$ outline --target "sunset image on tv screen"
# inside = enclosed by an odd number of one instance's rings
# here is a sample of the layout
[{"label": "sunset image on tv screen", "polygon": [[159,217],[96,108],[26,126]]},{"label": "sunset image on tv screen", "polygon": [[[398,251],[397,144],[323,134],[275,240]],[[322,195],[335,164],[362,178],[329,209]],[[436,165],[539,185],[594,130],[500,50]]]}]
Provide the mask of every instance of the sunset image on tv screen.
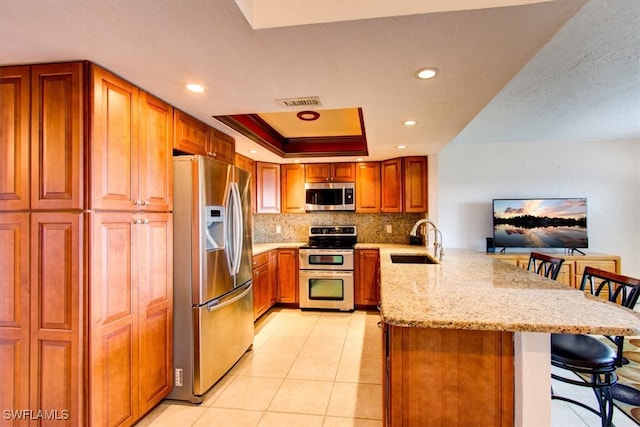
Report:
[{"label": "sunset image on tv screen", "polygon": [[560,199],[494,199],[493,205],[494,246],[499,247],[567,248],[588,248],[587,225],[587,207],[586,198],[564,198]]}]

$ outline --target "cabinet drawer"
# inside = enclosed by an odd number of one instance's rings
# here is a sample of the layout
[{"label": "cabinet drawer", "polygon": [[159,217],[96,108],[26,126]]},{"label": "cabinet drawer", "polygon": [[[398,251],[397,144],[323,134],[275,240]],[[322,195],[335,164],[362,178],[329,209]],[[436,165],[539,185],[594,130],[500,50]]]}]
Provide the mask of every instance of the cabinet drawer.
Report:
[{"label": "cabinet drawer", "polygon": [[267,264],[268,264],[269,260],[269,252],[265,252],[257,255],[254,255],[252,261],[252,267],[255,268],[262,265]]}]

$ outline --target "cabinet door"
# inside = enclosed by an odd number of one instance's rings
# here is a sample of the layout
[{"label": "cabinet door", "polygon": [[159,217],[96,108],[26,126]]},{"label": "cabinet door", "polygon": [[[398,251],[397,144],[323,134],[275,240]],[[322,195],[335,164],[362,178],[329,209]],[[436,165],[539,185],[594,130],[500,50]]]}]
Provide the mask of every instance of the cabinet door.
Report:
[{"label": "cabinet door", "polygon": [[356,164],[356,201],[356,213],[376,213],[380,212],[380,198],[381,194],[380,175],[380,162],[366,162]]},{"label": "cabinet door", "polygon": [[262,264],[253,269],[254,291],[254,319],[258,318],[268,310],[269,296],[269,271],[268,264]]},{"label": "cabinet door", "polygon": [[256,213],[279,213],[281,204],[280,199],[280,164],[256,162],[256,172],[255,176],[256,182]]},{"label": "cabinet door", "polygon": [[135,214],[127,213],[106,212],[89,214],[90,230],[89,243],[90,247],[89,302],[89,357],[88,361],[89,377],[89,424],[96,426],[109,426],[131,424],[136,420],[138,412],[137,406],[139,385],[138,322],[138,284],[137,269],[132,267],[138,264],[138,252],[134,249],[139,238],[140,226],[133,223]]},{"label": "cabinet door", "polygon": [[0,389],[0,407],[8,409],[24,409],[31,408],[29,401],[29,357],[30,351],[29,344],[30,328],[29,295],[30,291],[29,272],[29,231],[30,213],[0,213],[0,353]]},{"label": "cabinet door", "polygon": [[402,160],[401,158],[397,158],[381,162],[381,212],[390,213],[399,213],[403,211],[403,197]]},{"label": "cabinet door", "polygon": [[427,161],[427,157],[407,157],[403,158],[404,166],[404,212],[426,212],[428,208]]},{"label": "cabinet door", "polygon": [[138,180],[139,191],[137,198],[141,201],[143,209],[150,211],[172,211],[173,197],[172,156],[173,121],[173,108],[168,104],[143,91],[140,91],[139,130]]},{"label": "cabinet door", "polygon": [[207,150],[209,134],[209,127],[204,123],[196,119],[181,111],[176,109],[174,112],[174,131],[173,148],[180,151],[190,154],[207,155]]},{"label": "cabinet door", "polygon": [[235,153],[235,141],[232,137],[212,128],[211,128],[209,133],[210,137],[210,154],[218,160],[232,164],[234,163]]},{"label": "cabinet door", "polygon": [[356,170],[355,163],[336,163],[332,165],[332,169],[331,178],[332,182],[354,182],[356,179]]},{"label": "cabinet door", "polygon": [[236,153],[234,161],[235,166],[247,171],[251,173],[250,181],[251,185],[251,212],[255,214],[256,212],[256,162],[248,157],[237,154]]},{"label": "cabinet door", "polygon": [[277,249],[277,272],[278,281],[277,285],[278,289],[278,302],[285,303],[289,303],[298,304],[298,249]]},{"label": "cabinet door", "polygon": [[283,164],[281,167],[282,204],[282,213],[305,213],[305,190],[304,186],[305,182],[305,169],[304,165],[294,164]]},{"label": "cabinet door", "polygon": [[276,304],[278,296],[277,293],[277,286],[278,274],[277,265],[278,259],[277,250],[270,250],[269,253],[269,308]]},{"label": "cabinet door", "polygon": [[143,224],[133,225],[139,229],[140,240],[134,243],[139,259],[138,283],[139,351],[139,371],[134,371],[134,375],[139,375],[139,416],[150,410],[170,392],[173,385],[173,256],[173,228],[172,213],[146,213],[141,218]]},{"label": "cabinet door", "polygon": [[327,163],[311,163],[304,165],[305,173],[305,181],[310,183],[325,182],[329,182],[331,177],[331,165]]},{"label": "cabinet door", "polygon": [[0,72],[0,129],[3,129],[0,133],[0,210],[24,210],[29,209],[29,133],[30,113],[29,109],[30,101],[30,67],[1,67]]},{"label": "cabinet door", "polygon": [[93,109],[92,120],[92,137],[90,146],[91,196],[90,209],[109,210],[129,210],[136,209],[138,190],[137,168],[138,160],[138,90],[135,86],[92,64],[92,99],[91,104]]},{"label": "cabinet door", "polygon": [[31,84],[31,205],[32,209],[80,209],[84,207],[83,194],[85,122],[84,117],[86,102],[84,86],[86,63],[64,63],[33,66]]},{"label": "cabinet door", "polygon": [[84,298],[83,273],[84,262],[83,251],[83,213],[48,213],[32,213],[31,220],[31,348],[30,374],[31,392],[30,407],[50,411],[64,409],[68,411],[70,425],[85,425],[84,417],[83,358],[84,346],[83,335]]},{"label": "cabinet door", "polygon": [[356,261],[356,267],[354,272],[355,278],[355,305],[377,306],[379,300],[378,293],[379,279],[378,281],[379,261],[379,251],[375,249],[362,249],[355,251]]}]

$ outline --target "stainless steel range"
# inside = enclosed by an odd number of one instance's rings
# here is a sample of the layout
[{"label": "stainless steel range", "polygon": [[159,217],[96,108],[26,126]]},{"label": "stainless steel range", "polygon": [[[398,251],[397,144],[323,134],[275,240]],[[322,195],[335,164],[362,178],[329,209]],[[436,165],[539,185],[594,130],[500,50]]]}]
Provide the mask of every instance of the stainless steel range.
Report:
[{"label": "stainless steel range", "polygon": [[357,241],[357,231],[355,226],[310,226],[309,231],[309,245],[300,248],[299,252],[300,260],[299,267],[300,309],[332,309],[344,311],[354,311],[354,247]]}]

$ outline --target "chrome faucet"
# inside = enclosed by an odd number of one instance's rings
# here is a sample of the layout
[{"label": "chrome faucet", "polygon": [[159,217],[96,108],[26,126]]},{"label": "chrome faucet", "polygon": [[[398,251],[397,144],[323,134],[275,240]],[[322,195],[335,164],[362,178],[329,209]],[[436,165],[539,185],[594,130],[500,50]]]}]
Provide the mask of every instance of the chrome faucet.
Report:
[{"label": "chrome faucet", "polygon": [[429,246],[429,227],[430,225],[434,232],[434,258],[438,259],[438,261],[442,261],[444,254],[442,243],[442,233],[437,227],[434,222],[427,218],[425,218],[416,222],[410,232],[410,236],[417,236],[417,230],[420,225],[425,224],[425,247],[428,252]]}]

